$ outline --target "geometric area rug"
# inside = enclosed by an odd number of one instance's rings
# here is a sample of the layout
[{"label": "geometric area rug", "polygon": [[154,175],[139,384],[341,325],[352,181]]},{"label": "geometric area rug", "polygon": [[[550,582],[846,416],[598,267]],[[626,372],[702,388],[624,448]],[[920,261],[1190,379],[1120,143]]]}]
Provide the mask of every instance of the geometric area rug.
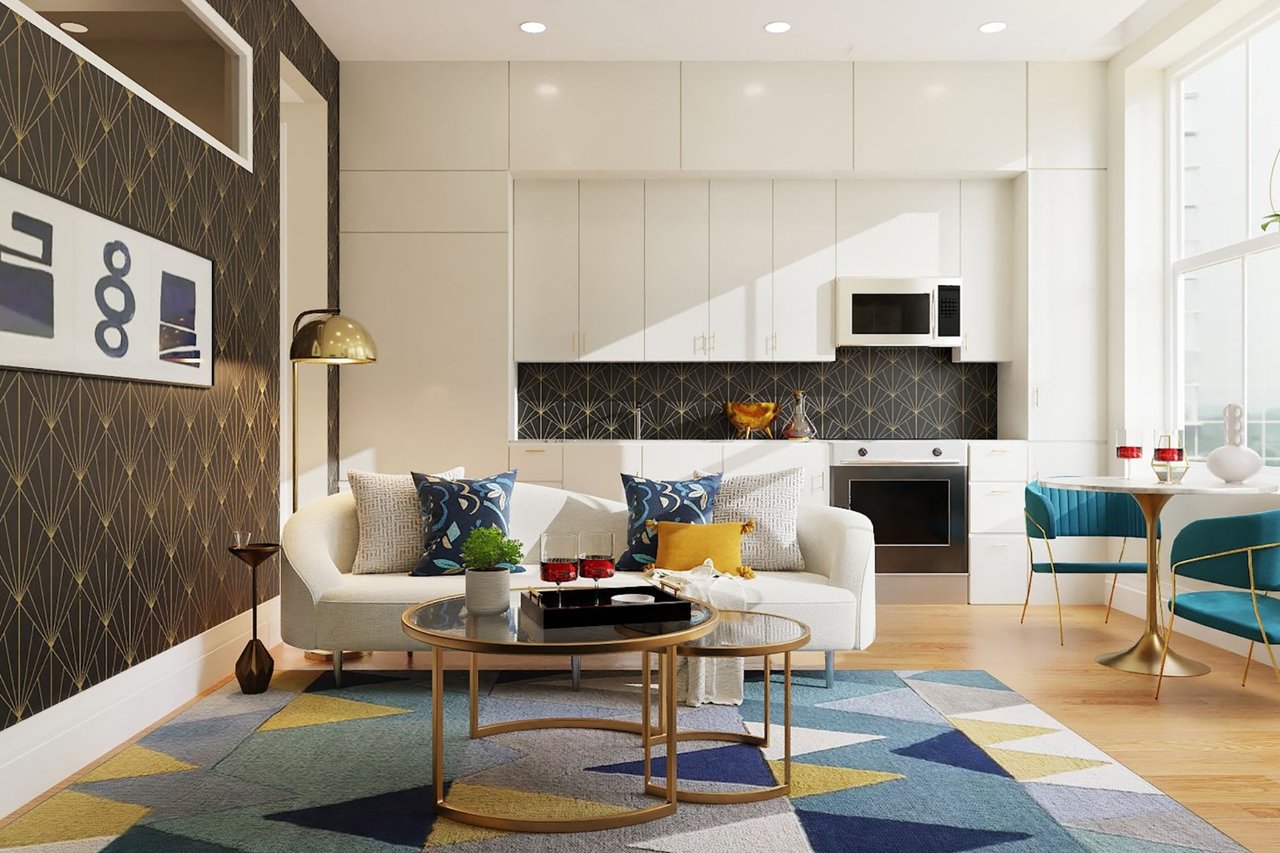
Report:
[{"label": "geometric area rug", "polygon": [[[143,851],[147,853],[451,851],[661,851],[675,853],[895,850],[946,853],[954,851],[1239,851],[1233,841],[983,671],[840,671],[833,690],[811,673],[795,672],[793,695],[793,785],[790,797],[743,805],[681,805],[673,817],[623,829],[570,835],[504,833],[461,824],[433,815],[429,674],[422,672],[347,672],[340,690],[326,671],[280,671],[267,693],[245,697],[233,681],[0,830],[0,848],[36,853]],[[468,738],[466,673],[446,674],[446,781],[449,801],[501,814],[547,817],[591,817],[654,802],[642,794],[643,755],[635,735],[593,730],[515,732],[473,741]],[[570,690],[566,673],[512,671],[481,676],[481,723],[539,716],[638,718],[640,688],[636,673],[585,672],[581,691]],[[772,784],[782,774],[780,725],[768,748],[712,742],[680,744],[680,785],[692,790],[727,791]],[[761,674],[749,674],[742,706],[680,709],[680,727],[763,732]],[[773,722],[780,724],[782,690],[775,684]],[[658,748],[651,769],[660,780],[666,764]]]}]

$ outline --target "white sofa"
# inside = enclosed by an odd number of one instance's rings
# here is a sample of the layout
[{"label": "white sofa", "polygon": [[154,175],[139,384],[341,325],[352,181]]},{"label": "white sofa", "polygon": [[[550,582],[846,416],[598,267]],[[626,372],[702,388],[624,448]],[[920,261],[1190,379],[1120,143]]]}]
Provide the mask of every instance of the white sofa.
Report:
[{"label": "white sofa", "polygon": [[[304,649],[380,651],[421,650],[423,646],[405,635],[401,627],[402,612],[416,603],[464,592],[463,576],[415,577],[403,574],[350,574],[359,536],[354,500],[349,493],[339,493],[312,503],[291,516],[284,529],[281,584],[282,636],[287,643]],[[805,563],[804,572],[760,572],[746,585],[750,609],[796,618],[810,627],[811,640],[806,649],[826,651],[828,684],[834,676],[834,651],[867,648],[875,637],[874,538],[871,524],[864,515],[832,507],[802,506],[798,520],[798,536]],[[620,551],[626,544],[627,511],[624,504],[550,487],[517,482],[511,504],[511,535],[525,543],[527,572],[511,576],[513,589],[548,586],[537,577],[538,547],[541,532],[612,530]],[[642,581],[638,573],[620,572],[607,584],[624,585]],[[341,655],[334,654],[335,668],[340,671]]]}]

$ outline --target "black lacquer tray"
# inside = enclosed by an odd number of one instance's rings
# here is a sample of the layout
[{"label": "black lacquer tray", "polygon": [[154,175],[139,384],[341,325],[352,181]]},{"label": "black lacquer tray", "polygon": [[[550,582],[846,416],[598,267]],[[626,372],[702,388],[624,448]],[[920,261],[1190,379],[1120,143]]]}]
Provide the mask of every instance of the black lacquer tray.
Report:
[{"label": "black lacquer tray", "polygon": [[[692,603],[658,587],[645,584],[636,586],[592,588],[566,588],[559,591],[551,588],[523,591],[520,597],[521,614],[543,629],[548,629],[611,625],[690,621],[692,617]],[[643,604],[610,604],[610,597],[621,594],[641,594],[653,596],[655,602]]]}]

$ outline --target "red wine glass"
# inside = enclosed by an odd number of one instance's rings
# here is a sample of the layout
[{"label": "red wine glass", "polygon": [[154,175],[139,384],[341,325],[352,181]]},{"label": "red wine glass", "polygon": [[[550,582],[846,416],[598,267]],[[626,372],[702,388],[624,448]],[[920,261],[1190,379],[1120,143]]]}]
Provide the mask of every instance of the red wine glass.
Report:
[{"label": "red wine glass", "polygon": [[1133,460],[1140,460],[1143,456],[1143,438],[1139,430],[1120,429],[1116,431],[1115,446],[1116,458],[1122,460],[1124,465],[1124,476],[1126,480],[1131,478],[1131,465]]},{"label": "red wine glass", "polygon": [[579,546],[577,534],[555,533],[542,533],[541,538],[540,578],[545,582],[555,583],[557,587],[557,606],[564,606],[559,584],[576,580],[578,576],[578,562]]},{"label": "red wine glass", "polygon": [[599,580],[614,577],[614,534],[610,532],[587,532],[579,535],[580,553],[580,573],[582,577],[592,579],[595,584],[595,603],[600,605]]}]

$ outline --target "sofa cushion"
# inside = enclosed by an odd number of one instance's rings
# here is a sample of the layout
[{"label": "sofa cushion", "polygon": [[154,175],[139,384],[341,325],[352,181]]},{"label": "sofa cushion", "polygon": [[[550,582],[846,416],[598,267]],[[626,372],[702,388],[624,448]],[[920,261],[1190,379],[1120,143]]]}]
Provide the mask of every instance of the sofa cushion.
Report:
[{"label": "sofa cushion", "polygon": [[[355,504],[360,534],[355,559],[351,568],[352,574],[387,573],[407,573],[414,569],[423,552],[423,517],[415,486],[411,474],[385,474],[351,470],[346,473]],[[464,468],[459,467],[433,475],[440,478],[455,479],[465,476]]]},{"label": "sofa cushion", "polygon": [[712,506],[721,481],[721,475],[715,474],[681,481],[660,481],[622,474],[628,517],[627,549],[618,561],[618,569],[634,570],[647,568],[656,561],[658,535],[647,528],[646,521],[669,521],[691,523],[709,523],[712,519]]},{"label": "sofa cushion", "polygon": [[656,565],[660,568],[676,571],[685,571],[701,566],[709,559],[718,571],[728,574],[739,574],[743,567],[742,551],[744,531],[751,526],[738,522],[695,524],[662,521],[656,523],[658,542]]},{"label": "sofa cushion", "polygon": [[506,535],[509,530],[509,514],[516,473],[514,469],[491,477],[472,480],[456,480],[418,473],[412,474],[422,512],[423,524],[422,554],[413,572],[417,576],[463,573],[461,547],[470,532],[480,527],[496,527]]},{"label": "sofa cushion", "polygon": [[801,571],[805,567],[797,536],[797,520],[806,470],[798,467],[787,470],[725,477],[713,503],[713,518],[717,523],[753,519],[756,527],[742,537],[742,563],[758,571]]}]

